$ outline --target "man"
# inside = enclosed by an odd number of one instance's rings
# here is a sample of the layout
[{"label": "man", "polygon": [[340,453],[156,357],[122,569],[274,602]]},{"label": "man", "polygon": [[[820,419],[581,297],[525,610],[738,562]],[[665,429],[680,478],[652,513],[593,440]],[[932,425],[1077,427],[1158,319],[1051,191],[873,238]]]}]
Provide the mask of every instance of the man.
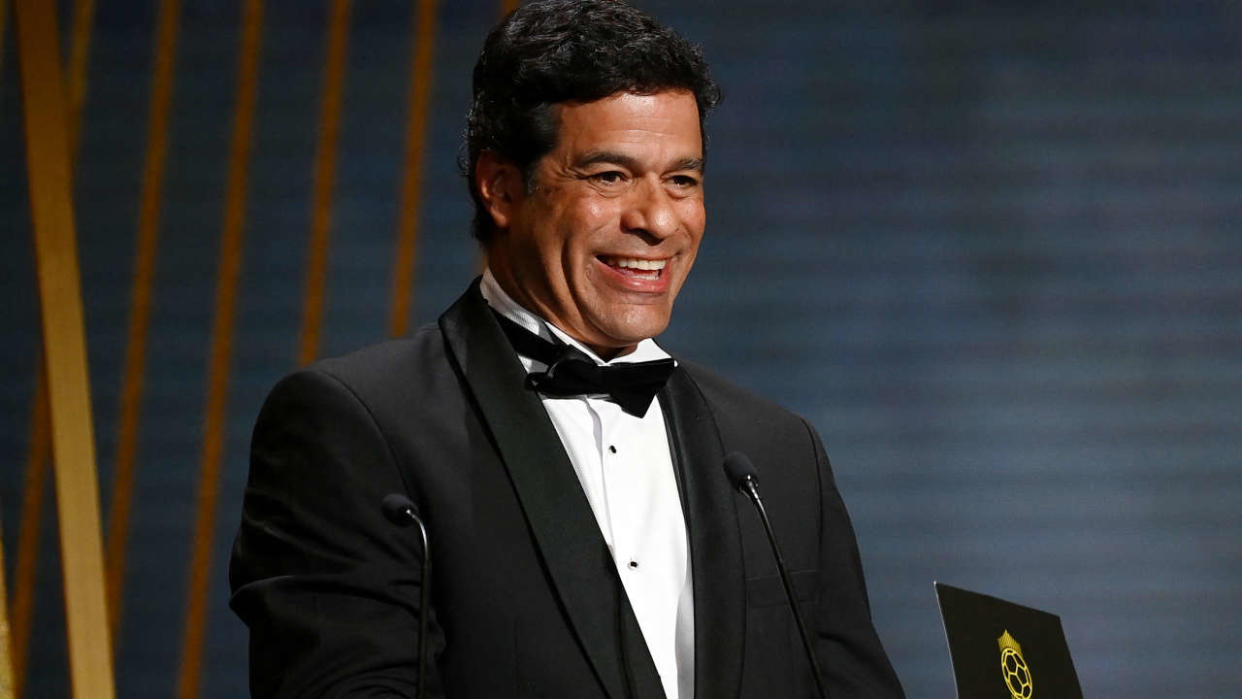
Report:
[{"label": "man", "polygon": [[390,492],[409,496],[428,525],[432,556],[429,691],[436,697],[809,697],[815,685],[758,518],[721,469],[725,453],[742,450],[761,468],[764,491],[832,697],[900,697],[900,687],[872,627],[856,544],[819,439],[803,420],[665,352],[655,344],[695,258],[705,225],[702,120],[719,97],[698,49],[645,15],[614,0],[555,0],[524,5],[490,33],[476,67],[465,164],[489,269],[441,319],[410,337],[316,364],[285,379],[273,390],[256,424],[244,513],[232,563],[233,607],[251,629],[251,686],[255,696],[414,696],[417,668],[421,548],[415,535],[386,521],[379,504]]}]

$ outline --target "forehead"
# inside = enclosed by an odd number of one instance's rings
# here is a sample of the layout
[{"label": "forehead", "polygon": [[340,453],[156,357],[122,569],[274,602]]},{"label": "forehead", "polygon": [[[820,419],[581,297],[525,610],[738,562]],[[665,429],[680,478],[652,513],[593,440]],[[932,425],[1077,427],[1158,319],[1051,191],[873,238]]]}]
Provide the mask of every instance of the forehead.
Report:
[{"label": "forehead", "polygon": [[619,93],[591,102],[557,104],[559,125],[556,151],[564,155],[603,147],[648,150],[674,150],[676,157],[701,157],[702,140],[698,106],[692,93],[685,90],[669,90],[651,94]]}]

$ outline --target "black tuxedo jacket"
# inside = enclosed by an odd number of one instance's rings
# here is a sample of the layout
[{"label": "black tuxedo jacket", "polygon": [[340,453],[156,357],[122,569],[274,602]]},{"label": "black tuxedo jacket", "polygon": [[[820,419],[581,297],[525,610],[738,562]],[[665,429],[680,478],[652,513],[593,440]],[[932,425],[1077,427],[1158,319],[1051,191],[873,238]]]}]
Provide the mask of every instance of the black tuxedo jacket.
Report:
[{"label": "black tuxedo jacket", "polygon": [[[232,607],[251,629],[251,690],[257,697],[413,696],[416,674],[420,558],[416,530],[397,528],[382,515],[381,500],[388,493],[408,494],[429,526],[432,556],[431,695],[455,698],[642,698],[663,696],[660,681],[587,500],[539,397],[523,388],[524,371],[477,288],[477,282],[433,327],[295,373],[275,386],[256,423],[243,517],[231,560]],[[760,470],[761,487],[815,644],[832,697],[901,697],[901,689],[872,626],[855,537],[818,437],[802,419],[683,361],[659,396],[666,417],[689,535],[695,612],[695,693],[698,698],[814,696],[813,683],[761,524],[747,501],[732,489],[721,467],[726,452],[747,453]]]}]

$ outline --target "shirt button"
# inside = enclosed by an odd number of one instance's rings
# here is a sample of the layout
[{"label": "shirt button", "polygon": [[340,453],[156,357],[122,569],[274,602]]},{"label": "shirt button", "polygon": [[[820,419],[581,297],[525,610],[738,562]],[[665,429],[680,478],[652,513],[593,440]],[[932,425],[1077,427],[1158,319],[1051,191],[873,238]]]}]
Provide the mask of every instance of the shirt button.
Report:
[{"label": "shirt button", "polygon": [[629,561],[628,566],[631,570],[635,570],[638,569],[639,565],[640,564],[636,561],[633,560]]},{"label": "shirt button", "polygon": [[610,445],[608,448],[610,453],[615,454],[617,453],[617,449],[616,449],[615,445]]}]

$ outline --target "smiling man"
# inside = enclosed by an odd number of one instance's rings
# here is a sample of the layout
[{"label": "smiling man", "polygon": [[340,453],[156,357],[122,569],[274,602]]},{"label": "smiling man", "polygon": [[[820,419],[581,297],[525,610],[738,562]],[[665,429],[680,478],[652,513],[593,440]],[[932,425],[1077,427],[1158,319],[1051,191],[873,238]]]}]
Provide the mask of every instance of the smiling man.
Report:
[{"label": "smiling man", "polygon": [[590,102],[559,104],[552,109],[560,127],[554,148],[536,162],[528,176],[498,151],[481,152],[475,175],[480,197],[497,230],[488,247],[489,268],[499,284],[522,306],[607,358],[629,352],[640,341],[661,333],[668,323],[674,300],[693,264],[704,229],[703,152],[698,103],[690,90],[675,87],[648,94],[621,92]]},{"label": "smiling man", "polygon": [[[855,538],[818,437],[804,420],[668,353],[656,344],[695,260],[705,227],[703,123],[720,96],[698,49],[642,13],[614,0],[550,0],[527,3],[491,31],[476,66],[464,165],[476,210],[474,232],[487,254],[487,270],[440,320],[409,337],[313,364],[274,387],[256,424],[243,518],[231,563],[232,605],[251,631],[251,692],[256,696],[416,696],[421,642],[429,646],[426,682],[431,697],[811,697],[816,685],[759,520],[721,468],[727,453],[741,450],[760,467],[765,495],[825,684],[833,697],[901,697],[901,689],[873,628]],[[429,608],[421,607],[420,539],[386,519],[380,503],[394,494],[410,499],[428,528],[433,571]]]}]

